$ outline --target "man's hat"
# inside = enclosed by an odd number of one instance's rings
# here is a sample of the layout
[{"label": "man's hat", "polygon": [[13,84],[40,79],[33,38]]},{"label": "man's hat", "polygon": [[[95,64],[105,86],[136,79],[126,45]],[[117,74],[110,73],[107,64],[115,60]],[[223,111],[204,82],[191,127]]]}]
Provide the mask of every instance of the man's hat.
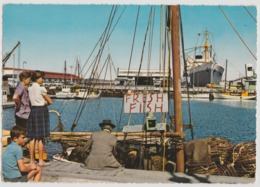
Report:
[{"label": "man's hat", "polygon": [[115,128],[115,125],[111,123],[111,120],[103,120],[103,122],[99,124],[101,128],[105,125],[108,125],[112,127],[113,128]]}]

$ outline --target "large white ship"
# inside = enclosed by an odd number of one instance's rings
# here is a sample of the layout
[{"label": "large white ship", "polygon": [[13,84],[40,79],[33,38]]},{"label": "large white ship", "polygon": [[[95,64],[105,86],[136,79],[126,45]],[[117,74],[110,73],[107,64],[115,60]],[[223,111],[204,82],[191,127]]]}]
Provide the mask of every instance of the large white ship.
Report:
[{"label": "large white ship", "polygon": [[222,65],[215,61],[214,57],[212,55],[212,45],[209,45],[208,40],[209,35],[207,29],[204,34],[205,34],[205,45],[203,46],[196,47],[195,50],[198,48],[203,49],[202,54],[198,55],[195,51],[195,57],[193,58],[190,57],[186,60],[188,61],[187,66],[187,71],[188,75],[190,78],[190,84],[194,86],[205,86],[208,84],[218,84],[221,82],[223,73],[224,72],[224,68]]}]

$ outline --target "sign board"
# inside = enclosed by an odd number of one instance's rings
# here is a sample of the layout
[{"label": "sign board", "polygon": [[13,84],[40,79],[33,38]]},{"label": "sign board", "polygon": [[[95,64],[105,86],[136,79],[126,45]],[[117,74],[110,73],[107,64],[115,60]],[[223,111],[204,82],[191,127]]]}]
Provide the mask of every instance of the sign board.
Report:
[{"label": "sign board", "polygon": [[168,98],[167,93],[152,93],[150,94],[128,94],[124,96],[124,113],[135,113],[160,112],[168,112]]}]

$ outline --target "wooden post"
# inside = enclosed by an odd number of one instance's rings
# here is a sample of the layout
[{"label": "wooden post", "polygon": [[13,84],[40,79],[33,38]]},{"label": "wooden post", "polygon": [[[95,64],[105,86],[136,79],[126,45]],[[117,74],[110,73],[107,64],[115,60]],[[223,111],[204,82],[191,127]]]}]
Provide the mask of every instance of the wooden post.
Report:
[{"label": "wooden post", "polygon": [[[172,63],[173,75],[174,101],[174,108],[175,124],[176,132],[178,133],[182,133],[183,131],[182,118],[182,107],[181,92],[181,88],[180,67],[180,50],[179,29],[179,5],[175,5],[171,7],[172,20],[171,25],[172,50]],[[177,150],[176,154],[177,164],[177,172],[184,172],[184,154],[183,145],[180,145]]]}]

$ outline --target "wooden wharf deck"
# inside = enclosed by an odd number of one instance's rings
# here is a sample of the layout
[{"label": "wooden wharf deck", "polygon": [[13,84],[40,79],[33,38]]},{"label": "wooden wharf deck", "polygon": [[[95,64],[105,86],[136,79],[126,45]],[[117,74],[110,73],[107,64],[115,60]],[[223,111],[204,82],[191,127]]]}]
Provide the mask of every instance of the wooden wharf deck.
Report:
[{"label": "wooden wharf deck", "polygon": [[134,169],[129,169],[103,170],[91,170],[80,167],[80,163],[70,162],[55,161],[51,161],[51,165],[43,168],[42,172],[43,174],[42,178],[42,182],[46,182],[75,183],[75,182],[80,183],[199,183],[232,184],[254,184],[256,178],[229,177],[227,176],[205,175],[201,175],[197,174],[190,175],[182,173],[173,173],[157,171],[140,170]]}]

